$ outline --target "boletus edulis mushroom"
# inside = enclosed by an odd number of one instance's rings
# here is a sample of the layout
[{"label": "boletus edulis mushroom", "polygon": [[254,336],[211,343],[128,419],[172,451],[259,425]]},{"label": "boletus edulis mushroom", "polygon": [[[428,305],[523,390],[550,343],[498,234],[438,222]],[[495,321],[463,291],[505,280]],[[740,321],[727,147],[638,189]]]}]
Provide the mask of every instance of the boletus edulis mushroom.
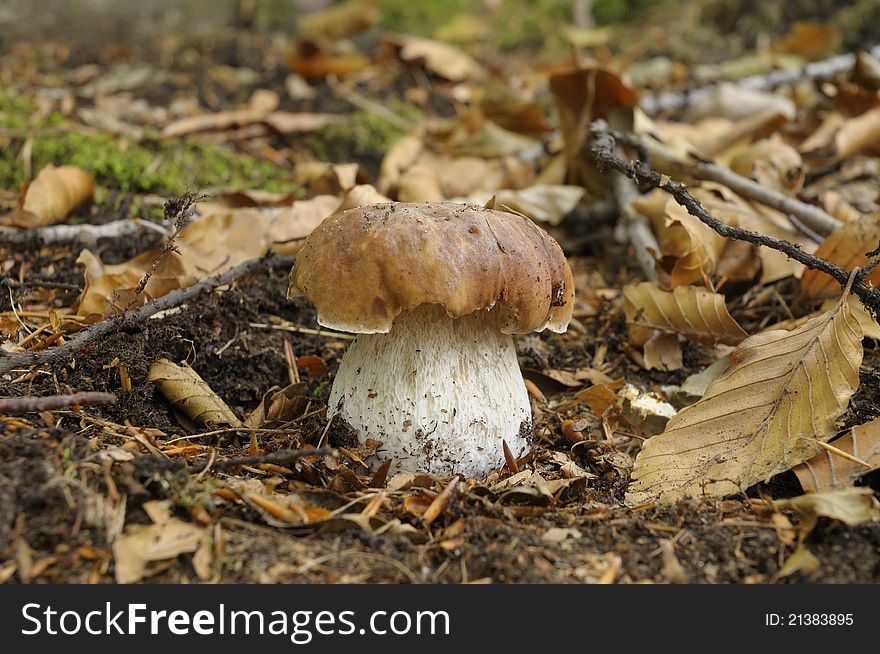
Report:
[{"label": "boletus edulis mushroom", "polygon": [[316,308],[321,326],[357,334],[340,363],[329,397],[328,417],[345,420],[362,439],[368,437],[384,442],[379,456],[393,458],[393,469],[444,475],[481,476],[504,464],[503,440],[516,458],[526,453],[531,446],[532,418],[528,394],[520,371],[512,335],[547,329],[560,333],[568,329],[574,294],[572,275],[560,246],[543,230],[525,216],[481,207],[444,202],[440,203],[388,203],[356,208],[331,215],[307,238],[291,271],[289,296],[305,296]]}]

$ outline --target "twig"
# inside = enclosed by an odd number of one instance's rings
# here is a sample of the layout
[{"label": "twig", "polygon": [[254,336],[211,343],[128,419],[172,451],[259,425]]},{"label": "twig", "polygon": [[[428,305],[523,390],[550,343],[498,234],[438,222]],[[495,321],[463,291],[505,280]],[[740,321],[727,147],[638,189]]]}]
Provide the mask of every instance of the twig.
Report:
[{"label": "twig", "polygon": [[[723,237],[746,241],[779,251],[809,268],[828,274],[845,289],[849,280],[850,273],[838,265],[802,251],[799,247],[785,240],[728,225],[711,215],[696,198],[692,196],[684,185],[643,165],[633,165],[614,154],[615,142],[604,121],[596,121],[591,126],[592,141],[588,142],[589,153],[600,170],[611,169],[619,171],[639,184],[662,189],[674,197],[676,201],[690,213]],[[852,290],[875,316],[880,312],[880,291],[859,280],[852,286]]]},{"label": "twig", "polygon": [[331,83],[331,91],[338,97],[348,102],[358,108],[373,114],[406,132],[411,131],[414,127],[414,123],[387,108],[384,104],[370,99],[345,86],[341,83]]},{"label": "twig", "polygon": [[[753,90],[768,90],[786,84],[805,79],[822,80],[829,79],[852,68],[856,61],[856,54],[846,53],[808,64],[802,68],[796,69],[775,70],[765,74],[748,77],[736,83],[743,88]],[[646,96],[641,99],[640,106],[643,111],[650,116],[687,107],[714,93],[715,85],[708,85],[681,93],[667,92]],[[868,51],[872,57],[880,57],[880,46],[875,46]]]},{"label": "twig", "polygon": [[143,220],[118,220],[99,225],[86,224],[68,225],[54,225],[28,229],[0,226],[0,244],[33,247],[61,244],[77,244],[94,248],[99,239],[108,239],[133,237],[147,231],[154,231],[167,236],[166,226]]},{"label": "twig", "polygon": [[716,182],[729,188],[741,196],[795,217],[809,229],[821,235],[826,236],[844,224],[820,208],[803,202],[757,183],[730,170],[712,163],[697,163],[690,172],[697,179]]},{"label": "twig", "polygon": [[621,215],[623,219],[623,224],[627,239],[633,247],[638,264],[645,278],[651,281],[656,281],[655,261],[651,251],[659,254],[660,248],[650,224],[649,219],[635,210],[632,202],[638,194],[638,190],[631,180],[615,170],[612,184]]},{"label": "twig", "polygon": [[288,266],[292,264],[293,257],[278,257],[271,254],[261,258],[249,260],[223,273],[209,277],[194,285],[172,291],[149,302],[138,308],[104,320],[81,331],[64,345],[39,351],[0,356],[0,375],[19,367],[28,367],[68,359],[98,339],[120,329],[125,329],[134,327],[158,312],[179,306],[217,288],[228,284],[255,271],[274,265]]},{"label": "twig", "polygon": [[264,455],[233,458],[219,461],[215,459],[204,464],[189,467],[184,461],[178,459],[164,458],[160,459],[153,456],[142,455],[134,459],[133,464],[139,468],[153,470],[184,470],[188,473],[197,474],[209,469],[218,470],[242,466],[252,466],[266,463],[270,464],[281,465],[305,456],[323,455],[334,454],[335,450],[329,447],[320,449],[312,448],[290,449],[280,450]]},{"label": "twig", "polygon": [[191,216],[191,208],[195,203],[206,199],[206,197],[187,192],[181,196],[167,201],[164,208],[164,215],[167,222],[173,222],[174,229],[163,245],[158,257],[154,260],[134,290],[134,296],[125,309],[131,309],[140,297],[155,272],[171,252],[179,252],[174,244],[177,238],[185,226],[189,223]]},{"label": "twig", "polygon": [[[279,450],[268,454],[256,456],[236,457],[224,460],[214,461],[212,467],[219,470],[247,465],[251,466],[265,464],[283,465],[301,457],[333,454],[334,448],[326,447],[324,448],[308,448]],[[206,469],[209,464],[188,468],[189,473],[199,473]]]},{"label": "twig", "polygon": [[[684,167],[684,172],[697,179],[705,181],[713,181],[729,188],[740,196],[793,216],[811,231],[825,237],[844,224],[819,207],[811,205],[760,184],[729,169],[710,162],[696,160]],[[642,162],[648,165],[651,152],[651,141],[644,140],[635,135],[607,129],[607,133],[617,142],[633,148]]]},{"label": "twig", "polygon": [[0,414],[23,413],[29,413],[62,409],[73,406],[114,404],[117,398],[114,394],[105,392],[79,392],[74,394],[33,397],[0,398]]}]

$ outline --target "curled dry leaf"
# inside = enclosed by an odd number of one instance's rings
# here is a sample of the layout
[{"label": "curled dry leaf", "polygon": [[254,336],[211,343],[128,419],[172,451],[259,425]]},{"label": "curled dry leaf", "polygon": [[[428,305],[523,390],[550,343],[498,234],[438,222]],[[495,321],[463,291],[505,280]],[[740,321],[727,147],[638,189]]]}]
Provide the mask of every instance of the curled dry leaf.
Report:
[{"label": "curled dry leaf", "polygon": [[549,79],[550,89],[559,113],[559,121],[563,138],[567,173],[565,181],[585,186],[594,197],[604,197],[606,183],[592,164],[581,153],[587,134],[588,125],[595,119],[606,119],[614,128],[629,129],[633,126],[633,110],[638,104],[637,92],[623,82],[619,75],[608,69],[600,66],[567,68],[553,73]]},{"label": "curled dry leaf", "polygon": [[94,183],[91,177],[82,169],[76,166],[67,165],[58,167],[49,164],[40,171],[35,179],[25,187],[19,200],[19,209],[3,219],[3,223],[28,228],[32,228],[40,226],[54,224],[62,220],[75,208],[91,200],[94,192]]},{"label": "curled dry leaf", "polygon": [[841,415],[859,384],[859,367],[863,356],[861,328],[844,301],[834,308],[789,332],[778,330],[761,333],[744,340],[730,355],[731,366],[711,384],[702,399],[673,416],[663,433],[647,441],[637,456],[627,502],[634,504],[650,500],[667,503],[689,496],[723,496],[743,490],[814,456],[821,449],[816,440],[826,441],[835,434],[835,420]]},{"label": "curled dry leaf", "polygon": [[497,204],[504,205],[517,212],[528,217],[537,222],[558,225],[572,211],[578,206],[585,193],[584,189],[578,186],[537,184],[523,189],[501,189],[493,193],[485,192],[477,193],[464,197],[453,198],[452,201],[470,204],[486,205],[487,201],[494,195]]},{"label": "curled dry leaf", "polygon": [[880,504],[875,497],[871,488],[861,487],[849,487],[851,488],[834,489],[811,493],[788,499],[776,501],[777,508],[791,508],[800,513],[804,521],[801,527],[804,531],[809,532],[815,524],[819,517],[825,517],[841,521],[850,526],[854,526],[875,520],[880,519]]},{"label": "curled dry leaf", "polygon": [[150,368],[147,380],[154,383],[162,394],[174,407],[196,423],[204,425],[226,425],[238,427],[243,424],[226,404],[192,368],[177,365],[166,359],[159,359]]},{"label": "curled dry leaf", "polygon": [[[815,256],[837,264],[847,270],[851,270],[856,267],[863,267],[869,260],[866,253],[875,249],[880,241],[880,215],[866,215],[855,221],[847,223],[829,235],[816,251]],[[807,269],[803,274],[800,281],[801,288],[806,299],[815,300],[840,296],[840,286],[833,278],[819,271]],[[868,280],[875,285],[880,285],[880,270],[875,270]]]},{"label": "curled dry leaf", "polygon": [[132,307],[140,306],[175,289],[187,286],[195,282],[195,278],[188,273],[180,258],[172,256],[166,257],[155,269],[139,297],[135,297],[135,290],[147,272],[151,269],[160,254],[157,250],[147,251],[122,264],[106,265],[88,249],[83,249],[76,262],[84,267],[84,288],[75,305],[76,312],[83,317],[100,319]]},{"label": "curled dry leaf", "polygon": [[848,432],[831,443],[835,448],[855,458],[868,463],[869,467],[828,450],[823,450],[812,458],[794,467],[793,471],[797,476],[804,491],[808,493],[836,488],[851,487],[857,478],[880,468],[880,418],[864,424],[855,426]]},{"label": "curled dry leaf", "polygon": [[422,63],[426,69],[453,82],[461,82],[467,80],[476,80],[485,76],[485,69],[469,55],[460,49],[446,43],[404,34],[390,34],[383,37],[384,41],[399,49],[399,57],[404,61],[410,63]]},{"label": "curled dry leaf", "polygon": [[373,186],[369,184],[362,184],[354,187],[347,191],[342,201],[332,214],[357,207],[390,202],[391,199],[382,194]]},{"label": "curled dry leaf", "polygon": [[644,367],[649,370],[660,370],[671,371],[681,369],[683,365],[683,355],[678,336],[671,333],[655,332],[644,344]]},{"label": "curled dry leaf", "polygon": [[272,424],[285,422],[300,416],[308,401],[306,383],[298,382],[281,389],[274,387],[265,393],[260,403],[246,418],[243,424],[250,428],[262,428]]},{"label": "curled dry leaf", "polygon": [[723,296],[703,288],[691,286],[680,286],[671,291],[665,291],[654,282],[643,282],[639,284],[624,286],[624,305],[630,340],[634,345],[644,346],[656,332],[679,334],[687,338],[709,345],[720,343],[731,345],[739,344],[748,335],[730,315],[726,307]]},{"label": "curled dry leaf", "polygon": [[636,198],[632,205],[637,212],[650,218],[657,236],[662,256],[670,260],[671,266],[663,265],[669,270],[670,284],[674,287],[694,282],[701,279],[704,274],[712,274],[726,245],[726,240],[695,217],[689,214],[686,209],[659,190],[647,196]]},{"label": "curled dry leaf", "polygon": [[801,189],[804,183],[805,169],[799,152],[791,146],[778,139],[763,139],[740,150],[731,158],[730,167],[733,171],[745,177],[753,179],[764,186],[788,195],[796,195]]}]

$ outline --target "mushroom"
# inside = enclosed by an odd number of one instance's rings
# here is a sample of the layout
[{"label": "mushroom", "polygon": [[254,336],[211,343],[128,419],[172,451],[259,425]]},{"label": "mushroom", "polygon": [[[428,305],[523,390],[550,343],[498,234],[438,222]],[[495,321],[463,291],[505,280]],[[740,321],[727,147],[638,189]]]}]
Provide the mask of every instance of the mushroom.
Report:
[{"label": "mushroom", "polygon": [[358,334],[343,356],[330,393],[328,416],[344,419],[362,439],[367,436],[380,440],[395,469],[444,475],[480,476],[504,464],[503,440],[516,458],[531,447],[532,419],[529,398],[520,371],[512,335],[547,329],[561,334],[568,328],[574,296],[571,272],[559,244],[528,218],[518,214],[449,202],[431,203],[388,203],[350,209],[330,216],[307,238],[290,274],[289,297],[304,295],[316,308],[321,326]]}]

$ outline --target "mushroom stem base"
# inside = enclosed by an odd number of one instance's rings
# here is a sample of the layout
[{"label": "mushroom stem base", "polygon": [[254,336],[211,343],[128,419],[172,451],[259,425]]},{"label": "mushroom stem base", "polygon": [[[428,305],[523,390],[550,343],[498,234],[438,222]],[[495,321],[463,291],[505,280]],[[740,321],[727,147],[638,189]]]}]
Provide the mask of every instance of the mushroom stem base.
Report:
[{"label": "mushroom stem base", "polygon": [[504,317],[493,311],[480,311],[452,320],[439,305],[424,305],[398,316],[388,334],[360,334],[343,357],[329,398],[329,414],[345,419],[362,440],[368,437],[384,442],[378,456],[393,459],[392,470],[430,473],[438,475],[462,474],[471,477],[481,476],[505,464],[502,441],[506,441],[515,458],[529,450],[532,432],[530,404],[518,364],[512,337],[499,331]]}]

